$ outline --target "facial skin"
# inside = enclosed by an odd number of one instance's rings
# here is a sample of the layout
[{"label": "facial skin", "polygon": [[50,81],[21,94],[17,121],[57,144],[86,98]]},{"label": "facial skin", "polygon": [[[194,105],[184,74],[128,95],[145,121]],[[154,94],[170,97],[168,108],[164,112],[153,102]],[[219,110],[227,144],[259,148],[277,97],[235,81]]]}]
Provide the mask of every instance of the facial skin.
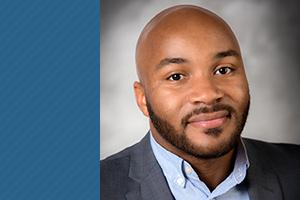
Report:
[{"label": "facial skin", "polygon": [[249,90],[238,42],[228,25],[216,15],[202,8],[191,6],[176,6],[162,12],[152,19],[145,27],[138,41],[136,56],[137,70],[140,82],[135,82],[134,87],[137,103],[144,115],[150,118],[150,129],[156,141],[166,149],[187,160],[193,162],[197,159],[203,160],[221,158],[219,159],[231,160],[242,130],[246,121],[250,101]]}]

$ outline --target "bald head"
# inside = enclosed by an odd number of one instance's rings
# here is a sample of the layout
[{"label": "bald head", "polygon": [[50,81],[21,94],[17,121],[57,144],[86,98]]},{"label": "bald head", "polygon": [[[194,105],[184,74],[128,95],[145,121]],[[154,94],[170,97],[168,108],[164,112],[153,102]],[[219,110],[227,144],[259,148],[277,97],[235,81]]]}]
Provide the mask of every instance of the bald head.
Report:
[{"label": "bald head", "polygon": [[[138,40],[136,51],[136,63],[137,71],[140,81],[142,82],[147,78],[146,75],[149,69],[153,67],[153,62],[161,50],[166,50],[166,44],[172,43],[178,47],[177,43],[185,39],[202,39],[204,43],[199,45],[205,46],[205,40],[213,38],[233,43],[239,54],[239,49],[237,41],[232,31],[225,21],[215,14],[203,8],[190,5],[181,5],[179,6],[175,6],[164,10],[151,19],[149,23],[144,28]],[[209,48],[214,48],[214,46],[209,46]],[[173,51],[173,53],[177,53]]]}]

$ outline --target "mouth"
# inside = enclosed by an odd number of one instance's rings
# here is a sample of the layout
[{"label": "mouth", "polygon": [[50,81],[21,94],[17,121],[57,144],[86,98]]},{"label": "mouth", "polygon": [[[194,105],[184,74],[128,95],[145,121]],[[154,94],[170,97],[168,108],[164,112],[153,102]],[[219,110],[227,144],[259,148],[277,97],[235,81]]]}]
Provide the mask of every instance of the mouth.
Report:
[{"label": "mouth", "polygon": [[197,115],[192,116],[188,121],[188,125],[191,125],[197,128],[201,128],[208,129],[216,128],[220,127],[226,123],[229,118],[230,120],[231,115],[230,112],[229,112],[225,110],[221,110],[223,111],[219,111],[210,113],[204,113]]}]

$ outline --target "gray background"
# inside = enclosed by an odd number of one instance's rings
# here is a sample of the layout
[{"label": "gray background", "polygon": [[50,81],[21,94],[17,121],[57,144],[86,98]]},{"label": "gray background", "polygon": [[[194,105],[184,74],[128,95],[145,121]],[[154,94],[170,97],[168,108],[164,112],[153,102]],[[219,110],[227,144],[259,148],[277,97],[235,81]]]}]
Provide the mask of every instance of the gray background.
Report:
[{"label": "gray background", "polygon": [[133,83],[137,78],[135,71],[135,64],[134,57],[136,41],[140,32],[149,19],[163,9],[176,4],[192,4],[201,6],[211,10],[219,15],[228,22],[236,34],[241,46],[251,91],[251,106],[248,120],[242,136],[276,142],[300,143],[299,129],[300,125],[299,87],[300,81],[298,77],[300,73],[299,65],[300,35],[300,18],[297,1],[288,0],[284,1],[268,0],[261,1],[257,0],[208,0],[204,1],[148,0],[101,0],[101,31],[100,82],[101,86],[100,111],[100,159],[104,158],[140,140],[148,130],[148,122],[136,105],[133,90]]}]

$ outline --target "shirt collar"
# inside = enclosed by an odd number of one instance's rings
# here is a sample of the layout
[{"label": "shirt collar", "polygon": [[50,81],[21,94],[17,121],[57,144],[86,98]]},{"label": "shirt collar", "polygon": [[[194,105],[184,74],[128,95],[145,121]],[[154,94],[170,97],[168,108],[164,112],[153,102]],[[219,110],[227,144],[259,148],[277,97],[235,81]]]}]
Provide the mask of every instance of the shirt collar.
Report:
[{"label": "shirt collar", "polygon": [[170,180],[175,182],[179,185],[183,187],[185,187],[186,181],[185,176],[183,172],[184,162],[184,160],[161,146],[161,145],[156,142],[151,133],[150,136],[150,140],[152,149],[157,160],[162,169],[163,172],[168,181]]}]

